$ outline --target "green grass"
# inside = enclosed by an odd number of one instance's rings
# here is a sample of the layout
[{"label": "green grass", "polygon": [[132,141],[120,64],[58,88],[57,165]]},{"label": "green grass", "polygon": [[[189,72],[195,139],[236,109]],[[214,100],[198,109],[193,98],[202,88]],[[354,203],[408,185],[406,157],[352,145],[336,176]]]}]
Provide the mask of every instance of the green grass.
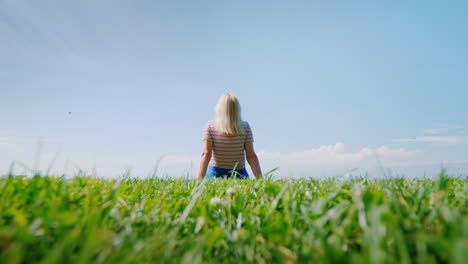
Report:
[{"label": "green grass", "polygon": [[465,263],[468,258],[468,210],[467,206],[468,180],[447,177],[442,173],[438,179],[373,179],[363,178],[347,180],[333,179],[309,180],[208,180],[200,181],[181,179],[126,179],[111,180],[82,177],[71,178],[6,176],[0,179],[0,263],[210,263]]}]

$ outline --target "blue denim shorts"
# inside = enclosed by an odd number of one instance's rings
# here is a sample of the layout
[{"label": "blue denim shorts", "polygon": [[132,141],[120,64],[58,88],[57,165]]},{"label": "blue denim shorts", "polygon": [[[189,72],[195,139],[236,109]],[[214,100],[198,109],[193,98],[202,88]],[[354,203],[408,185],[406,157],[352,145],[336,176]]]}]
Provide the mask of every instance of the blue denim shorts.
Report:
[{"label": "blue denim shorts", "polygon": [[234,177],[238,179],[248,179],[249,177],[247,170],[245,168],[234,171],[234,174],[232,169],[230,169],[220,168],[209,166],[205,175],[206,180],[207,179],[212,178],[220,178],[224,177],[231,178],[232,173]]}]

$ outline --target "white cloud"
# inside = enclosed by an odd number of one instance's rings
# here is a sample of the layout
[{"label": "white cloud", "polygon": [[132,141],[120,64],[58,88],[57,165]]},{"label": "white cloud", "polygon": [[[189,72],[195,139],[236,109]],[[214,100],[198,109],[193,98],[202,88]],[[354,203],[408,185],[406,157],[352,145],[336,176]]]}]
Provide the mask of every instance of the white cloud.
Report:
[{"label": "white cloud", "polygon": [[386,146],[382,146],[375,148],[366,147],[356,151],[347,151],[344,143],[337,143],[333,145],[324,145],[317,148],[296,152],[278,153],[280,152],[267,152],[263,151],[258,153],[262,168],[266,171],[276,167],[280,168],[274,175],[297,177],[306,176],[327,176],[342,175],[349,171],[353,171],[353,174],[364,174],[368,171],[381,170],[382,168],[393,169],[400,168],[406,166],[414,166],[422,161],[424,157],[422,150],[399,148],[393,148]]},{"label": "white cloud", "polygon": [[281,163],[296,167],[307,168],[325,168],[336,167],[340,168],[353,167],[373,167],[377,165],[377,160],[385,161],[393,165],[398,161],[402,161],[406,158],[420,152],[419,150],[410,150],[402,148],[398,149],[392,149],[386,146],[382,146],[374,149],[370,148],[363,148],[356,152],[346,152],[344,143],[335,143],[337,144],[320,146],[319,148],[306,150],[299,152],[292,152],[281,154],[277,152],[259,152],[258,154],[261,159],[266,161],[273,160],[277,160]]},{"label": "white cloud", "polygon": [[432,143],[446,145],[455,145],[468,144],[468,136],[431,136],[427,137],[423,137],[405,138],[392,140],[395,142],[399,142],[418,143]]},{"label": "white cloud", "polygon": [[448,129],[444,128],[427,128],[423,130],[424,133],[429,134],[440,134],[440,133],[445,131]]},{"label": "white cloud", "polygon": [[437,175],[442,167],[448,168],[448,172],[454,175],[468,173],[468,160],[463,157],[450,157],[446,160],[441,159],[436,153],[430,153],[415,149],[399,148],[393,148],[386,146],[371,148],[366,147],[356,151],[346,151],[344,143],[336,143],[338,144],[321,146],[317,148],[298,152],[281,153],[277,152],[258,152],[262,170],[267,171],[273,168],[279,167],[280,169],[274,173],[276,176],[287,177],[319,177],[347,175],[350,171],[352,175],[363,175],[367,173],[372,176],[387,175],[404,175],[410,177],[432,176]]},{"label": "white cloud", "polygon": [[463,133],[463,131],[464,127],[460,125],[446,124],[439,124],[438,126],[430,127],[432,128],[427,128],[423,129],[423,133],[432,135],[436,135],[444,133]]}]

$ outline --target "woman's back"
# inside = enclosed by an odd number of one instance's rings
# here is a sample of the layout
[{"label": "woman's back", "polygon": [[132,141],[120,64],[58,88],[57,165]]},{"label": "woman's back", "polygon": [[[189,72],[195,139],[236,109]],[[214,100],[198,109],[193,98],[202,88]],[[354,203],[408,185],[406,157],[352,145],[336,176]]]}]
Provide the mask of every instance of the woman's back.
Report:
[{"label": "woman's back", "polygon": [[216,129],[215,121],[207,121],[204,131],[203,140],[211,140],[213,143],[213,155],[210,162],[210,166],[221,168],[230,169],[236,168],[237,169],[241,169],[245,168],[245,161],[244,148],[246,142],[253,142],[253,136],[248,122],[244,121],[242,123],[244,132],[238,135],[228,136]]},{"label": "woman's back", "polygon": [[245,161],[247,160],[257,180],[262,177],[259,161],[253,146],[253,137],[251,129],[248,122],[242,121],[241,114],[241,107],[239,102],[233,94],[225,93],[219,100],[215,108],[216,116],[215,121],[208,121],[205,126],[203,138],[203,150],[201,155],[199,171],[197,178],[199,179],[217,177],[233,177],[245,179],[249,177],[248,173],[245,167]]}]

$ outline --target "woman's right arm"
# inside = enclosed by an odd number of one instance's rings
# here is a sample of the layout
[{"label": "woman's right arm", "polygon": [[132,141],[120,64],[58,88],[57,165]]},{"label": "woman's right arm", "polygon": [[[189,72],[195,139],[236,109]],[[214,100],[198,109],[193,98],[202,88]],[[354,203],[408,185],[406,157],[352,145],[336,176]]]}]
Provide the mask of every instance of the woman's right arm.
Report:
[{"label": "woman's right arm", "polygon": [[262,174],[258,158],[254,150],[253,143],[254,142],[247,142],[246,141],[245,146],[246,159],[250,166],[256,178],[259,179],[262,177]]}]

